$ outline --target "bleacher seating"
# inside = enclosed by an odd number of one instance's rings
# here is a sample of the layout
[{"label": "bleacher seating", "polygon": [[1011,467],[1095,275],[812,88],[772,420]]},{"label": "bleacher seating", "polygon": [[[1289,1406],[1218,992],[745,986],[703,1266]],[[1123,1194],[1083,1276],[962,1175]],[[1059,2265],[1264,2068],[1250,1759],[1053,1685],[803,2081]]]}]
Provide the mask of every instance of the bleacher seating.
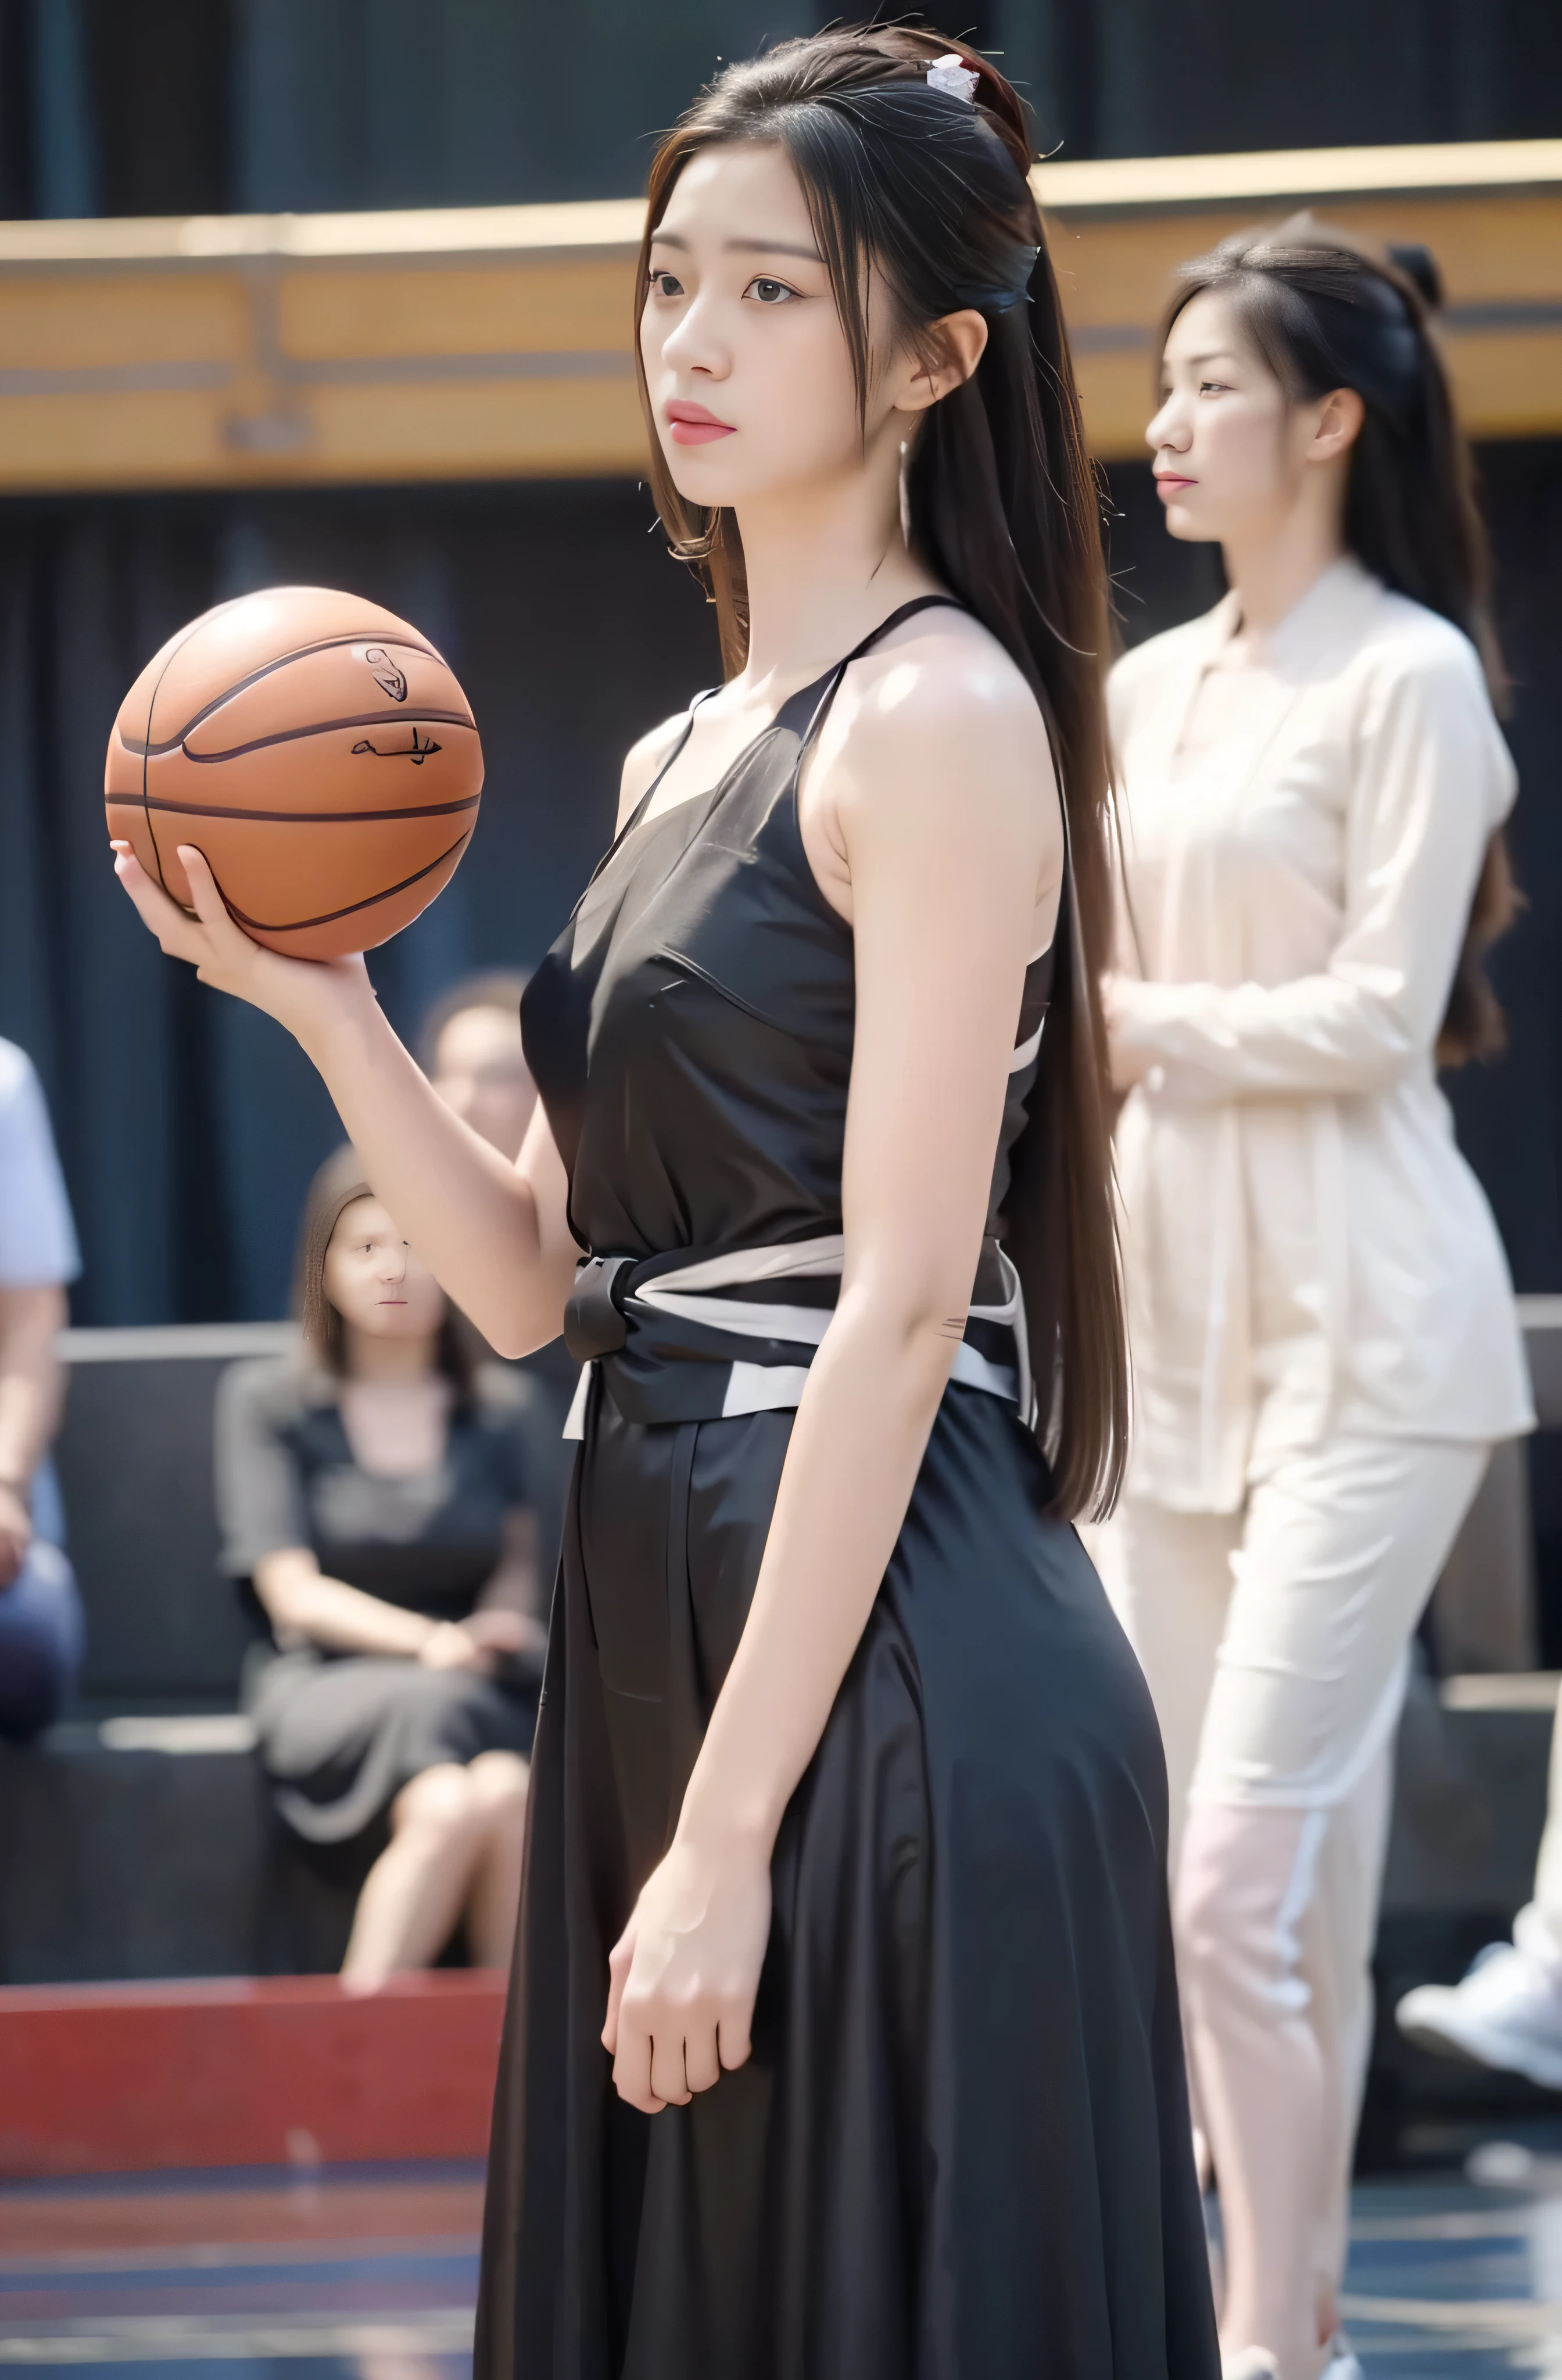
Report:
[{"label": "bleacher seating", "polygon": [[[34,1749],[0,1749],[0,1984],[325,1972],[339,1963],[352,1902],[351,1880],[301,1853],[275,1824],[237,1701],[244,1637],[233,1588],[218,1575],[211,1482],[211,1425],[215,1381],[226,1362],[286,1346],[287,1330],[271,1325],[67,1334],[71,1385],[57,1459],[91,1638],[79,1709]],[[1528,1893],[1544,1810],[1555,1678],[1501,1670],[1532,1657],[1524,1464],[1518,1450],[1500,1462],[1446,1577],[1436,1638],[1467,1646],[1483,1639],[1493,1675],[1416,1680],[1399,1737],[1397,1803],[1379,1945],[1380,2022],[1368,2127],[1397,2126],[1408,2105],[1454,2105],[1487,2079],[1410,2052],[1391,2030],[1392,1998],[1413,1979],[1456,1973],[1480,1942],[1505,1927]],[[1562,1427],[1562,1299],[1523,1302],[1543,1427]]]},{"label": "bleacher seating", "polygon": [[[246,1637],[234,1586],[219,1574],[212,1480],[213,1412],[217,1378],[232,1360],[281,1352],[293,1342],[287,1325],[237,1325],[67,1332],[69,1387],[56,1459],[89,1633],[77,1709],[35,1747],[0,1747],[0,1985],[332,1971],[342,1958],[360,1873],[349,1856],[307,1852],[275,1822],[238,1699]],[[540,1390],[539,1441],[556,1444],[555,1390]],[[543,1483],[551,1510],[559,1481]]]}]

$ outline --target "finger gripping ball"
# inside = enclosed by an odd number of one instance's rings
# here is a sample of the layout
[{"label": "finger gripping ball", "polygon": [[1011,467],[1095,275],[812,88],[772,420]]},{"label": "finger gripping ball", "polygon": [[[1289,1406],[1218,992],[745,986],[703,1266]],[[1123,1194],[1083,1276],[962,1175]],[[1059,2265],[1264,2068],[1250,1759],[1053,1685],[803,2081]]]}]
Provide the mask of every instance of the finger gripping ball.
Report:
[{"label": "finger gripping ball", "polygon": [[193,905],[177,846],[189,844],[203,853],[232,917],[254,941],[287,954],[321,959],[376,947],[411,922],[449,880],[473,832],[483,778],[482,750],[469,703],[445,661],[417,629],[378,606],[331,589],[284,586],[218,605],[178,632],[148,663],[124,699],[109,741],[104,796],[110,836],[128,839],[144,870],[187,910]]}]

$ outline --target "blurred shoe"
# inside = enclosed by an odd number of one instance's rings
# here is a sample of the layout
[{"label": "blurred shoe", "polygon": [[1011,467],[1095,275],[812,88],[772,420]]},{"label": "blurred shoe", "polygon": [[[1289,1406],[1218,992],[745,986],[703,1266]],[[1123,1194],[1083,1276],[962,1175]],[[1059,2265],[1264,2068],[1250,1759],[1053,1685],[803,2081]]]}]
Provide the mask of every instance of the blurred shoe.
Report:
[{"label": "blurred shoe", "polygon": [[1458,1985],[1420,1985],[1399,2000],[1395,2016],[1400,2031],[1415,2045],[1439,2055],[1459,2057],[1491,2067],[1519,2073],[1544,2087],[1562,2090],[1562,1989],[1534,1960],[1510,1943],[1490,1945],[1480,1953]]},{"label": "blurred shoe", "polygon": [[1321,2380],[1363,2380],[1362,2369],[1344,2333],[1336,2331],[1330,2343],[1330,2355]]},{"label": "blurred shoe", "polygon": [[1222,2359],[1222,2380],[1279,2380],[1279,2364],[1267,2350],[1256,2347],[1241,2350],[1233,2357]]}]

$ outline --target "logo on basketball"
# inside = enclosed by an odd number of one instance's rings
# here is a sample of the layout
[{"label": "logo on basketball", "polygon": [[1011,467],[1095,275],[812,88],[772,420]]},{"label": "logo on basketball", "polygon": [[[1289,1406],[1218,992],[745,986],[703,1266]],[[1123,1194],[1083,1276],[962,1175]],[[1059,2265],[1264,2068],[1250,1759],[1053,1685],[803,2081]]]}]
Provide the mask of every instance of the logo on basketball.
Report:
[{"label": "logo on basketball", "polygon": [[384,647],[376,645],[364,648],[361,657],[372,673],[375,682],[387,696],[400,703],[407,699],[409,688],[406,675]]},{"label": "logo on basketball", "polygon": [[415,724],[412,729],[410,745],[378,745],[366,737],[352,745],[353,756],[367,755],[382,758],[407,758],[419,767],[429,756],[441,751],[442,746],[432,737],[421,739],[419,730]]}]

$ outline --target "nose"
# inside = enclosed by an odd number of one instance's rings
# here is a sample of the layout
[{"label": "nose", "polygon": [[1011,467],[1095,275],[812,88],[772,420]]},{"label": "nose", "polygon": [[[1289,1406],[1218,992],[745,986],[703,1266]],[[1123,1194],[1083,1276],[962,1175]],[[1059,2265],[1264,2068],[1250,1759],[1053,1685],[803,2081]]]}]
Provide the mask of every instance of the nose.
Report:
[{"label": "nose", "polygon": [[408,1250],[405,1243],[394,1243],[384,1250],[380,1269],[380,1278],[387,1286],[399,1286],[405,1281],[408,1269]]},{"label": "nose", "polygon": [[664,364],[675,373],[697,375],[717,381],[725,380],[730,368],[730,358],[714,321],[716,307],[714,293],[699,291],[666,334],[661,350]]},{"label": "nose", "polygon": [[1190,442],[1190,432],[1176,393],[1165,395],[1157,411],[1146,427],[1145,439],[1151,449],[1157,452],[1164,448],[1178,453],[1186,452]]}]

